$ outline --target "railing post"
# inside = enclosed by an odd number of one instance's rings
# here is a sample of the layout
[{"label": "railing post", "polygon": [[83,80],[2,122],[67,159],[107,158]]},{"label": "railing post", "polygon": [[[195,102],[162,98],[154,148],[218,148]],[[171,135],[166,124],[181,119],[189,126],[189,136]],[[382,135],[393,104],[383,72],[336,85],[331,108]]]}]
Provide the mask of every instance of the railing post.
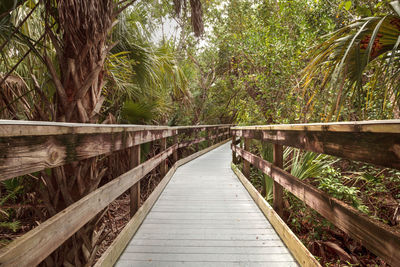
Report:
[{"label": "railing post", "polygon": [[[273,205],[274,209],[280,217],[283,217],[283,210],[284,206],[283,197],[283,188],[280,184],[275,181],[274,180],[273,187]],[[274,144],[274,154],[273,152],[274,165],[282,169],[283,169],[283,146],[278,144]]]},{"label": "railing post", "polygon": [[[178,147],[174,150],[173,155],[173,160],[175,164],[178,160],[178,149],[180,148]],[[174,135],[173,139],[174,141],[174,145],[178,145],[179,147],[178,141],[178,135]]]},{"label": "railing post", "polygon": [[[236,154],[233,150],[232,148],[232,162],[235,164],[237,164],[236,159]],[[236,138],[236,137],[233,133],[232,135],[232,140],[231,147],[234,146],[235,146]]]},{"label": "railing post", "polygon": [[[243,174],[248,178],[250,178],[250,163],[244,159],[243,160]],[[244,138],[244,150],[249,151],[250,149],[250,139],[248,138]]]},{"label": "railing post", "polygon": [[[194,132],[195,139],[196,141],[199,137],[199,134],[200,132],[198,128],[196,128]],[[196,143],[196,152],[200,150],[199,149],[200,143]]]},{"label": "railing post", "polygon": [[212,128],[214,127],[210,128],[209,133],[210,146],[214,145],[214,138],[212,137],[214,134],[214,128]]},{"label": "railing post", "polygon": [[205,135],[207,147],[209,147],[211,145],[210,142],[210,132],[208,126],[205,131],[206,131]]},{"label": "railing post", "polygon": [[[140,181],[137,182],[137,183],[133,185],[130,189],[130,216],[133,217],[135,213],[136,213],[140,206],[141,199],[140,194]],[[130,162],[129,166],[131,169],[139,165],[140,163],[140,156],[141,158],[140,151],[140,145],[135,145],[137,146],[133,146],[130,150]]]},{"label": "railing post", "polygon": [[[162,161],[160,165],[160,169],[161,177],[164,177],[167,173],[168,172],[167,159],[163,161]],[[162,138],[160,141],[160,153],[166,150],[167,144],[167,138]]]}]

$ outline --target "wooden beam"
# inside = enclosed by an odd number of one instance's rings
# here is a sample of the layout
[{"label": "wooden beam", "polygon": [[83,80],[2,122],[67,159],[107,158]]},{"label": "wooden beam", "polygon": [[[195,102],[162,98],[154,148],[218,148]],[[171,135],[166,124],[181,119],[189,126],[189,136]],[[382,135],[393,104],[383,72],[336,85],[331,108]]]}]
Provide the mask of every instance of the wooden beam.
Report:
[{"label": "wooden beam", "polygon": [[[243,172],[244,176],[248,178],[249,180],[250,176],[250,163],[246,160],[244,160],[243,163]],[[250,148],[250,142],[251,140],[247,138],[244,138],[244,150],[248,151]]]},{"label": "wooden beam", "polygon": [[327,194],[302,181],[283,170],[275,166],[269,162],[238,147],[235,146],[231,148],[243,158],[251,163],[252,165],[271,177],[286,189],[310,207],[315,210],[333,224],[353,238],[359,241],[368,249],[375,254],[383,259],[389,264],[393,266],[400,266],[400,253],[398,253],[400,246],[400,233],[394,229],[376,220],[371,219],[343,202],[331,197]]},{"label": "wooden beam", "polygon": [[188,126],[178,126],[174,127],[162,126],[140,125],[103,124],[93,124],[73,123],[53,122],[13,120],[0,120],[0,137],[34,136],[52,135],[71,134],[88,134],[111,133],[125,132],[161,130],[174,130],[183,133],[192,129],[199,129],[203,130],[207,129],[218,128],[229,129],[231,125],[210,125]]},{"label": "wooden beam", "polygon": [[[274,209],[280,217],[283,217],[284,204],[283,197],[283,188],[280,184],[275,181],[273,183],[273,205]],[[283,169],[283,147],[282,145],[274,144],[273,157],[275,167],[276,166],[279,168]]]},{"label": "wooden beam", "polygon": [[[232,162],[235,164],[237,164],[236,154],[232,149]],[[232,135],[232,139],[231,143],[233,146],[236,142],[236,136],[234,135]]]},{"label": "wooden beam", "polygon": [[[167,159],[166,159],[160,163],[160,169],[161,177],[164,177],[167,173],[168,170]],[[162,138],[160,141],[160,143],[161,151],[165,151],[167,146],[167,140],[166,138]]]},{"label": "wooden beam", "polygon": [[204,137],[202,138],[201,138],[189,141],[183,142],[179,144],[179,148],[187,147],[192,145],[197,144],[206,140]]},{"label": "wooden beam", "polygon": [[232,127],[232,130],[269,130],[276,131],[280,130],[297,131],[319,131],[328,132],[326,131],[335,132],[358,132],[381,133],[400,133],[400,119],[394,120],[379,120],[361,121],[343,122],[321,123],[294,124],[263,125],[249,126],[240,126]]},{"label": "wooden beam", "polygon": [[267,141],[277,144],[294,147],[313,152],[331,155],[352,160],[367,162],[386,167],[400,169],[400,133],[384,133],[362,132],[349,132],[313,131],[301,131],[279,130],[253,130],[241,129],[243,130],[232,130],[236,136]]},{"label": "wooden beam", "polygon": [[198,157],[224,144],[230,140],[226,140],[222,142],[209,147],[205,149],[195,153],[187,157],[176,162],[165,177],[151,194],[133,218],[128,223],[106,251],[102,255],[100,259],[96,262],[95,267],[105,266],[103,267],[113,266],[120,256],[133,236],[139,228],[144,219],[173,175],[178,167],[185,164]]},{"label": "wooden beam", "polygon": [[232,171],[234,171],[238,178],[247,190],[252,198],[274,228],[283,241],[286,245],[291,253],[302,267],[308,267],[321,266],[319,263],[303,244],[274,210],[268,203],[263,196],[262,197],[259,193],[243,174],[240,171],[236,165],[231,164]]},{"label": "wooden beam", "polygon": [[[131,187],[130,192],[130,216],[133,217],[135,213],[136,213],[140,206],[141,199],[140,192],[140,181],[139,181]],[[140,145],[135,145],[137,146],[132,147],[130,151],[130,168],[132,169],[137,166],[140,165],[140,161],[141,153]]]},{"label": "wooden beam", "polygon": [[65,165],[65,164],[124,149],[144,143],[175,135],[177,130],[141,130],[143,131],[92,134],[74,134],[31,136],[9,137],[0,138],[0,181],[49,168]]},{"label": "wooden beam", "polygon": [[[200,138],[199,135],[200,132],[199,129],[196,129],[194,132],[194,137],[195,139],[199,139]],[[200,142],[199,142],[197,143],[196,144],[196,148],[195,146],[196,151],[199,151],[199,146]],[[205,140],[205,138],[201,138],[203,139],[204,142]]]},{"label": "wooden beam", "polygon": [[224,125],[223,124],[221,125],[208,125],[190,126],[183,126],[173,127],[173,129],[177,129],[178,130],[178,134],[186,134],[191,132],[195,129],[197,129],[200,131],[208,130],[223,129],[228,129],[232,126],[228,124]]},{"label": "wooden beam", "polygon": [[174,144],[177,144],[178,146],[178,148],[174,151],[173,156],[173,161],[175,164],[178,160],[178,152],[179,148],[178,139],[178,135],[176,135],[172,138],[174,138],[173,141],[174,139]]},{"label": "wooden beam", "polygon": [[0,120],[0,137],[36,136],[75,134],[90,134],[111,133],[134,132],[160,130],[172,130],[177,131],[177,127],[136,125],[93,124],[75,123],[51,122],[36,121],[10,120]]},{"label": "wooden beam", "polygon": [[116,178],[110,182],[92,192],[41,224],[24,235],[18,238],[5,247],[0,250],[0,266],[35,266],[48,256],[72,235],[76,232],[99,212],[108,206],[110,203],[136,183],[173,153],[177,146],[175,145],[140,165]]},{"label": "wooden beam", "polygon": [[[203,142],[207,140],[207,138],[206,137],[202,137],[200,138],[199,138],[195,140],[194,140],[183,142],[179,144],[179,148],[183,148],[186,147]],[[219,136],[222,136],[226,133],[222,133],[218,135],[214,135],[210,136],[210,140],[217,140],[215,139]]]}]

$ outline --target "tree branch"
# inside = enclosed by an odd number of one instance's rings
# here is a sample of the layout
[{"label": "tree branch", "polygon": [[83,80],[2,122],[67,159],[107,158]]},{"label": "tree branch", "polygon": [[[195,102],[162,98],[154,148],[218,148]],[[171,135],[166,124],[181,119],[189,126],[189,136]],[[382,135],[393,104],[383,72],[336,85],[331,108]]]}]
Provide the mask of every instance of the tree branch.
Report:
[{"label": "tree branch", "polygon": [[65,90],[61,82],[58,77],[53,64],[47,55],[44,55],[45,62],[48,69],[55,85],[59,97],[63,108],[65,109],[67,108],[68,100]]},{"label": "tree branch", "polygon": [[[116,17],[117,16],[128,7],[133,4],[136,0],[132,0],[128,2],[129,3],[124,6],[116,10],[116,12],[114,12],[113,17]],[[126,2],[124,1],[122,1],[118,3],[117,6],[122,2]]]}]

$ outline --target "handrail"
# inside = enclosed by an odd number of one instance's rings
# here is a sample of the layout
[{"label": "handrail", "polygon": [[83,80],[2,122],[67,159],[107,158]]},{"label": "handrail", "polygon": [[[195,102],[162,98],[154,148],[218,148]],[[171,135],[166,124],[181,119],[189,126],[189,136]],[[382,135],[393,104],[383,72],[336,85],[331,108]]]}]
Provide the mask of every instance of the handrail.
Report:
[{"label": "handrail", "polygon": [[195,129],[200,129],[202,130],[216,128],[230,128],[231,124],[211,125],[183,126],[168,126],[146,125],[118,124],[95,124],[73,123],[55,122],[35,121],[13,120],[0,120],[0,137],[34,136],[68,134],[76,133],[74,134],[106,133],[129,132],[133,131],[154,130],[176,130],[181,131]]},{"label": "handrail", "polygon": [[[293,176],[283,170],[283,146],[295,147],[307,151],[311,151],[375,164],[392,168],[400,169],[400,120],[391,120],[387,121],[372,121],[319,124],[248,126],[231,127],[233,160],[238,155],[244,160],[243,169],[244,176],[249,177],[250,164],[269,176],[274,180],[274,208],[281,216],[283,207],[283,188],[289,191],[340,229],[363,244],[367,248],[393,266],[400,266],[400,255],[398,251],[400,247],[400,232],[380,222],[365,215],[341,201],[331,197],[325,193]],[[250,152],[251,139],[266,141],[274,144],[274,163],[269,162]],[[244,142],[244,148],[238,147],[236,137],[240,137]]]},{"label": "handrail", "polygon": [[241,127],[232,127],[232,130],[236,136],[253,139],[268,141],[275,144],[289,146],[319,153],[326,154],[348,159],[370,163],[386,167],[400,169],[400,120],[391,120],[386,123],[383,121],[373,121],[342,123],[319,124],[283,125],[277,125]]},{"label": "handrail", "polygon": [[319,123],[288,124],[264,125],[240,126],[230,127],[234,130],[238,129],[255,130],[281,130],[304,131],[320,131],[343,132],[365,132],[384,133],[388,133],[392,132],[396,133],[400,132],[400,119],[394,119],[392,120],[377,120],[363,121],[341,122]]},{"label": "handrail", "polygon": [[[178,150],[195,145],[194,150],[199,150],[198,144],[207,141],[207,147],[228,138],[230,125],[209,125],[169,127],[165,126],[121,125],[104,125],[48,122],[14,121],[0,121],[0,181],[42,170],[62,166],[69,163],[101,155],[108,155],[113,152],[125,149],[130,149],[136,163],[131,165],[132,169],[109,182],[85,196],[0,250],[0,266],[30,266],[38,264],[102,210],[123,193],[131,188],[131,195],[134,188],[137,195],[140,180],[156,167],[161,165],[161,174],[166,175],[168,171],[166,161],[169,156],[173,156],[173,163],[179,160]],[[138,163],[141,144],[161,140],[161,150],[159,154],[141,164]],[[140,194],[135,199],[131,197],[131,211],[134,206],[137,211],[140,201]],[[173,144],[167,148],[167,138],[173,138]],[[194,140],[179,140],[178,136],[193,138]],[[198,136],[204,130],[203,137]]]},{"label": "handrail", "polygon": [[[165,138],[187,133],[197,129],[200,131],[208,130],[213,131],[221,129],[229,129],[229,125],[209,125],[169,127],[165,126],[113,125],[86,124],[45,122],[18,121],[0,120],[0,181],[46,169],[64,165],[68,163],[106,154],[137,145]],[[208,137],[213,139],[213,136]]]}]

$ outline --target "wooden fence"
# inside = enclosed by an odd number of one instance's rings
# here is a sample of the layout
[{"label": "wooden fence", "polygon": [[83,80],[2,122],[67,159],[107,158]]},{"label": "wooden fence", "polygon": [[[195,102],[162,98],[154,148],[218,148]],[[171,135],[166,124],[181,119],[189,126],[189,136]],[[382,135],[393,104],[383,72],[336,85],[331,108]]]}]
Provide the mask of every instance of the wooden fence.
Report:
[{"label": "wooden fence", "polygon": [[[306,183],[283,170],[283,146],[295,147],[305,151],[309,151],[331,155],[347,159],[365,162],[391,168],[400,169],[400,120],[391,120],[387,121],[376,121],[341,123],[313,124],[281,125],[241,127],[232,127],[232,150],[234,160],[238,154],[243,160],[243,174],[248,178],[250,173],[250,164],[274,179],[273,190],[273,206],[278,214],[282,214],[283,208],[283,189],[287,190],[350,236],[359,241],[372,252],[379,256],[392,266],[400,266],[400,233],[392,228],[363,214],[345,203],[329,196],[325,193]],[[250,153],[251,139],[266,141],[274,144],[273,163],[269,162],[258,156]],[[236,137],[241,137],[244,148],[238,147]]]},{"label": "wooden fence", "polygon": [[[0,180],[6,180],[11,178],[28,174],[101,155],[109,155],[114,152],[129,149],[131,157],[130,162],[131,170],[121,175],[90,193],[0,250],[0,266],[34,266],[42,261],[95,216],[126,191],[130,189],[131,199],[130,208],[132,217],[138,211],[140,203],[140,180],[156,167],[160,165],[161,174],[170,178],[177,165],[184,163],[179,158],[178,150],[194,146],[193,150],[199,150],[199,144],[206,141],[207,146],[211,146],[217,142],[221,142],[229,137],[229,125],[177,127],[122,125],[104,125],[38,122],[14,121],[0,121]],[[158,140],[161,145],[161,152],[147,161],[140,163],[140,145]],[[169,156],[173,164],[170,173],[166,162]],[[158,195],[153,193],[149,198],[154,202]],[[203,152],[197,152],[189,158],[199,155]],[[148,209],[147,200],[143,206]],[[168,148],[166,143],[172,143]],[[160,184],[166,184],[163,180]],[[167,138],[172,139],[167,142]]]}]

